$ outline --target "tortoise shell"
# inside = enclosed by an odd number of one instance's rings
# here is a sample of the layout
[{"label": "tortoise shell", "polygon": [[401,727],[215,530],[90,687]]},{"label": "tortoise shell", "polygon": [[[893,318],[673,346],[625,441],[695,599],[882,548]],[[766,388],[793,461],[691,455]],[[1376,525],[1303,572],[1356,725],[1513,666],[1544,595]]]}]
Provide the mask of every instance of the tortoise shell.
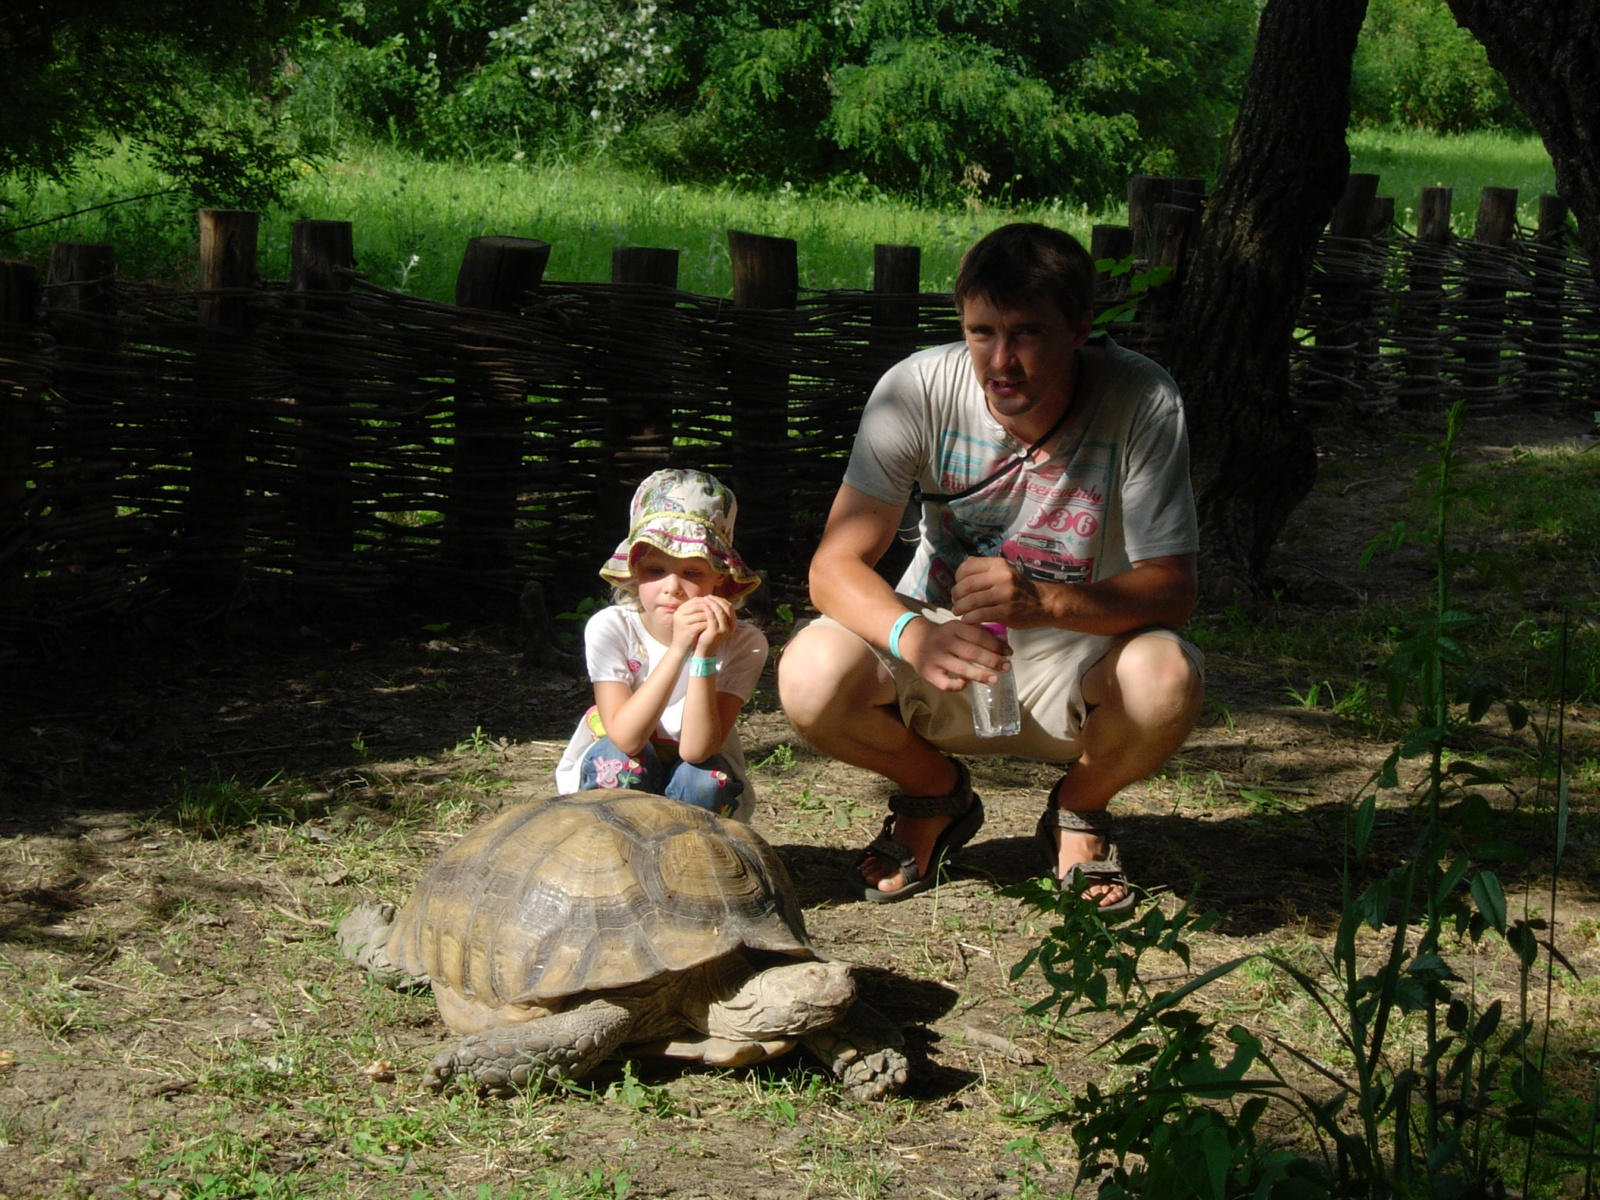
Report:
[{"label": "tortoise shell", "polygon": [[746,826],[673,799],[634,791],[594,790],[544,799],[509,809],[465,836],[435,863],[396,917],[385,951],[401,970],[430,978],[492,1007],[504,1004],[545,1004],[581,993],[630,986],[746,948],[814,958],[790,877],[773,849]]}]

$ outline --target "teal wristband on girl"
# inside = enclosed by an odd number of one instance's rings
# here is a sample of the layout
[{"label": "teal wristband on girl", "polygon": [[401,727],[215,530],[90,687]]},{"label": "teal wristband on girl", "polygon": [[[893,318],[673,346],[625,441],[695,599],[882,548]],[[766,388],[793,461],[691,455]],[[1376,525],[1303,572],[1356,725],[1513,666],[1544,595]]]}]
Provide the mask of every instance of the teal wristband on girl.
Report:
[{"label": "teal wristband on girl", "polygon": [[900,637],[907,626],[921,614],[913,612],[905,612],[897,619],[891,628],[887,643],[888,650],[892,657],[898,660],[905,661],[900,651],[899,646]]},{"label": "teal wristband on girl", "polygon": [[719,660],[715,657],[706,657],[694,656],[689,659],[689,673],[691,677],[715,676],[719,670]]}]

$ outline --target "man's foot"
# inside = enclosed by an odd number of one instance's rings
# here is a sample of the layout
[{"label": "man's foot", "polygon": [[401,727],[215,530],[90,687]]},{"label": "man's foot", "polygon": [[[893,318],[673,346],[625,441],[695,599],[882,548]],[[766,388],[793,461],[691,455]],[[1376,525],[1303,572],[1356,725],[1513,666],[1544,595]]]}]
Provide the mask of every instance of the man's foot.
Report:
[{"label": "man's foot", "polygon": [[[1074,833],[1061,829],[1056,832],[1058,845],[1055,872],[1057,879],[1063,879],[1074,867],[1084,863],[1109,861],[1111,846],[1107,838],[1095,834]],[[1084,889],[1083,895],[1097,900],[1102,907],[1116,904],[1129,894],[1125,882],[1114,882],[1092,884]]]},{"label": "man's foot", "polygon": [[902,899],[931,886],[940,861],[963,847],[982,825],[984,817],[980,799],[972,792],[966,766],[951,758],[956,773],[952,786],[942,794],[927,796],[892,795],[890,802],[891,814],[878,838],[864,852],[857,866],[869,890],[868,899]]},{"label": "man's foot", "polygon": [[1036,829],[1036,835],[1046,862],[1057,880],[1070,881],[1077,874],[1093,880],[1084,887],[1082,895],[1097,901],[1105,915],[1119,915],[1132,911],[1137,901],[1121,871],[1117,849],[1110,837],[1112,819],[1104,809],[1084,811],[1065,810],[1058,807],[1061,781],[1057,782]]}]

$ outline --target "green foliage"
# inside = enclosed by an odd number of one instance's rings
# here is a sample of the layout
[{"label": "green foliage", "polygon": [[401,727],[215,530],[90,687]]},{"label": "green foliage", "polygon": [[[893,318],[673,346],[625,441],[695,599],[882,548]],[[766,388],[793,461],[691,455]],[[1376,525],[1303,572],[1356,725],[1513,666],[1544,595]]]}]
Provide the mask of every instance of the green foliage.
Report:
[{"label": "green foliage", "polygon": [[1484,129],[1528,130],[1529,122],[1509,96],[1503,77],[1490,65],[1483,48],[1466,29],[1458,27],[1444,0],[1371,0],[1352,67],[1352,123],[1359,126],[1408,126],[1450,133]]},{"label": "green foliage", "polygon": [[[1456,607],[1448,589],[1461,560],[1450,546],[1451,518],[1469,494],[1458,478],[1463,405],[1457,404],[1424,475],[1433,521],[1419,533],[1397,528],[1388,543],[1419,542],[1433,551],[1436,587],[1431,612],[1402,638],[1386,669],[1393,704],[1412,699],[1413,730],[1368,783],[1376,786],[1351,811],[1340,915],[1331,958],[1318,973],[1277,954],[1251,954],[1223,962],[1173,989],[1149,997],[1140,984],[1140,960],[1149,949],[1166,949],[1188,962],[1174,927],[1190,923],[1188,903],[1170,921],[1152,908],[1136,933],[1108,952],[1108,938],[1040,883],[1013,892],[1051,915],[1067,914],[1013,972],[1037,965],[1051,990],[1034,1011],[1133,1013],[1103,1044],[1115,1049],[1113,1083],[1036,1102],[1033,1119],[1068,1124],[1080,1158],[1080,1179],[1100,1175],[1100,1197],[1170,1200],[1351,1195],[1440,1197],[1502,1193],[1509,1167],[1523,1166],[1523,1192],[1540,1138],[1578,1158],[1580,1142],[1552,1117],[1529,1003],[1532,973],[1546,955],[1547,970],[1571,966],[1548,939],[1545,919],[1512,916],[1500,879],[1481,862],[1520,853],[1498,830],[1500,820],[1481,789],[1500,782],[1494,773],[1463,756],[1445,763],[1448,744],[1486,714],[1495,689],[1474,683],[1455,705],[1453,680],[1471,661],[1459,634],[1473,619]],[[1240,1024],[1223,1030],[1188,1003],[1202,991],[1250,963],[1269,965],[1324,1017],[1340,1053],[1313,1055],[1276,1034],[1266,1040]],[[1399,788],[1398,762],[1427,754],[1426,791],[1410,853],[1357,889],[1357,865],[1372,844],[1380,791]],[[1495,941],[1506,948],[1518,974],[1517,1018],[1456,971],[1446,956],[1454,946],[1476,955]],[[1256,1133],[1261,1119],[1275,1104],[1299,1118],[1322,1150],[1316,1157],[1274,1146]],[[1557,748],[1555,876],[1559,876],[1567,826],[1567,791]],[[1508,704],[1514,729],[1527,716]]]},{"label": "green foliage", "polygon": [[1460,571],[1469,567],[1486,579],[1500,578],[1514,593],[1518,581],[1495,556],[1457,551],[1448,536],[1450,519],[1462,506],[1479,502],[1482,486],[1462,474],[1460,436],[1466,416],[1466,403],[1458,401],[1447,413],[1444,437],[1429,446],[1433,460],[1419,475],[1419,483],[1428,488],[1430,524],[1413,530],[1402,521],[1367,546],[1360,559],[1363,570],[1380,549],[1396,550],[1410,542],[1432,551],[1435,586],[1434,605],[1422,618],[1398,630],[1397,646],[1384,668],[1390,711],[1398,715],[1413,701],[1417,724],[1411,734],[1391,755],[1377,776],[1381,787],[1396,787],[1398,761],[1427,753],[1430,759],[1430,785],[1427,794],[1434,818],[1445,789],[1444,751],[1463,725],[1480,722],[1493,703],[1504,700],[1506,713],[1514,731],[1526,726],[1529,714],[1519,702],[1505,700],[1498,685],[1474,674],[1452,689],[1446,679],[1471,667],[1472,658],[1463,639],[1479,624],[1478,617],[1457,607],[1450,599],[1449,582]]},{"label": "green foliage", "polygon": [[280,196],[297,171],[295,160],[316,157],[323,146],[303,135],[274,108],[283,82],[278,54],[300,24],[316,13],[324,0],[252,0],[232,5],[198,0],[61,0],[13,4],[0,8],[0,58],[6,62],[7,112],[0,130],[0,181],[31,189],[44,180],[61,180],[77,169],[79,155],[98,153],[100,138],[123,138],[145,151],[151,162],[200,203],[260,205]]},{"label": "green foliage", "polygon": [[269,823],[289,823],[294,817],[292,807],[266,791],[274,780],[259,788],[243,784],[234,776],[224,776],[219,768],[214,768],[210,777],[203,780],[194,780],[185,775],[176,786],[172,800],[157,815],[170,821],[180,828],[208,837],[217,837],[232,831]]},{"label": "green foliage", "polygon": [[1138,121],[1127,113],[1104,115],[1075,109],[1043,80],[1015,70],[1000,48],[959,35],[880,43],[865,64],[841,66],[835,79],[838,92],[826,126],[841,149],[853,152],[869,179],[890,190],[935,196],[949,193],[957,183],[1013,185],[1015,191],[1036,194],[1042,191],[1096,198],[1112,194],[1126,179],[1121,169],[1139,133]]},{"label": "green foliage", "polygon": [[625,121],[643,111],[654,90],[654,80],[670,58],[671,46],[665,42],[655,3],[646,0],[634,4],[605,0],[533,0],[519,20],[490,34],[501,61],[527,75],[535,90],[587,113],[605,138],[621,132]]},{"label": "green foliage", "polygon": [[439,0],[426,6],[389,2],[354,6],[341,21],[313,23],[294,52],[300,73],[287,105],[297,122],[331,140],[379,139],[440,157],[472,159],[517,157],[564,140],[576,119],[568,109],[542,98],[529,77],[526,63],[494,42],[499,24],[513,20],[522,6],[487,0]]},{"label": "green foliage", "polygon": [[327,135],[361,132],[435,153],[482,157],[608,146],[670,178],[818,184],[839,180],[941,200],[963,196],[1066,196],[1093,203],[1120,190],[1130,170],[1207,171],[1217,160],[1242,83],[1256,14],[1251,0],[1204,0],[1179,13],[1161,0],[1009,0],[987,7],[960,0],[672,0],[536,0],[515,7],[493,0],[370,0],[315,28],[296,53],[304,72],[290,103],[299,120]]},{"label": "green foliage", "polygon": [[1151,949],[1171,954],[1187,965],[1190,955],[1187,937],[1207,930],[1218,920],[1215,913],[1191,916],[1192,896],[1170,918],[1156,905],[1147,906],[1138,919],[1108,925],[1100,915],[1098,900],[1081,894],[1093,881],[1086,878],[1073,887],[1047,876],[1002,888],[1000,894],[1023,901],[1055,922],[1040,945],[1029,951],[1010,971],[1014,981],[1036,967],[1050,988],[1049,995],[1029,1006],[1028,1013],[1039,1016],[1054,1012],[1056,1021],[1063,1021],[1081,1009],[1122,1012],[1150,1001],[1138,973],[1139,962]]}]

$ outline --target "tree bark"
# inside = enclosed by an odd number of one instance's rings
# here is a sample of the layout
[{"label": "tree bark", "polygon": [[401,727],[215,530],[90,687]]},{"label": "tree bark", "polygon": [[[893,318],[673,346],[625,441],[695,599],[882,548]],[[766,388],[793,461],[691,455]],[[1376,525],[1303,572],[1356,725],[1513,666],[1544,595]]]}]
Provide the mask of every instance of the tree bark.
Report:
[{"label": "tree bark", "polygon": [[1543,140],[1553,162],[1558,192],[1568,203],[1578,225],[1579,238],[1590,259],[1591,269],[1600,282],[1600,65],[1600,7],[1585,0],[1447,0],[1455,19],[1485,47],[1490,63],[1505,77],[1508,89]]},{"label": "tree bark", "polygon": [[1183,390],[1189,418],[1202,545],[1202,584],[1208,595],[1226,596],[1253,591],[1286,518],[1315,482],[1316,460],[1311,431],[1290,402],[1289,365],[1296,310],[1308,280],[1318,239],[1345,185],[1350,160],[1346,144],[1351,63],[1367,0],[1267,0],[1259,26],[1256,51],[1222,171],[1205,212],[1198,244],[1173,322],[1166,362]]}]

